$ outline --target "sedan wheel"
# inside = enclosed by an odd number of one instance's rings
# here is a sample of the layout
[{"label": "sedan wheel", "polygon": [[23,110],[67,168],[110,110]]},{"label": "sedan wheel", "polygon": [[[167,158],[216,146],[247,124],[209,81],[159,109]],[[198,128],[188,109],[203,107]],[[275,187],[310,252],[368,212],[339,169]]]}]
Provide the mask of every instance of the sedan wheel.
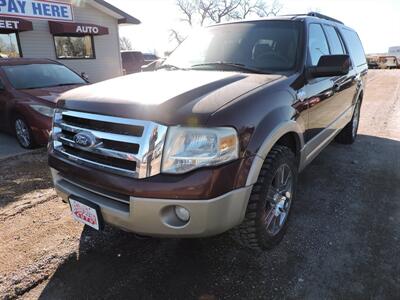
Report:
[{"label": "sedan wheel", "polygon": [[18,141],[20,145],[24,148],[29,149],[33,147],[33,140],[30,128],[29,127],[23,118],[19,117],[17,117],[14,122],[15,128],[15,133]]}]

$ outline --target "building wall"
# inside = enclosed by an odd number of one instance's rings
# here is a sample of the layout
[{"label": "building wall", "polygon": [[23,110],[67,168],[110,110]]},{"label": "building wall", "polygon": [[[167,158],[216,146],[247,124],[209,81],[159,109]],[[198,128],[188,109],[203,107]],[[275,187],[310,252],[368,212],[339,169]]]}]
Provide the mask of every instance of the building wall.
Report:
[{"label": "building wall", "polygon": [[[390,47],[389,50],[389,54],[392,55],[396,56],[398,59],[399,61],[400,59],[400,46],[393,46],[395,47]],[[400,64],[400,61],[399,62]]]},{"label": "building wall", "polygon": [[[122,67],[119,44],[118,20],[89,5],[83,3],[80,7],[74,6],[74,22],[87,23],[108,27],[109,31],[109,35],[94,36],[94,46],[96,59],[63,59],[58,61],[64,64],[79,73],[84,72],[88,75],[91,82],[96,82],[122,75]],[[53,37],[50,32],[48,21],[42,20],[31,20],[33,23],[33,31],[19,32],[22,53],[25,58],[48,58],[56,60],[55,50]]]}]

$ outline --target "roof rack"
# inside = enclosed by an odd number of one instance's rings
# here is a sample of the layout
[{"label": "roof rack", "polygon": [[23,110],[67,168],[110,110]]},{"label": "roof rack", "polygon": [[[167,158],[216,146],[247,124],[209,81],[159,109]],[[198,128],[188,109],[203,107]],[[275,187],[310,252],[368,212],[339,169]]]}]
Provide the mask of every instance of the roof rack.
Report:
[{"label": "roof rack", "polygon": [[308,16],[317,17],[317,18],[324,19],[335,22],[342,24],[344,24],[343,22],[328,16],[315,12],[310,12],[306,15]]}]

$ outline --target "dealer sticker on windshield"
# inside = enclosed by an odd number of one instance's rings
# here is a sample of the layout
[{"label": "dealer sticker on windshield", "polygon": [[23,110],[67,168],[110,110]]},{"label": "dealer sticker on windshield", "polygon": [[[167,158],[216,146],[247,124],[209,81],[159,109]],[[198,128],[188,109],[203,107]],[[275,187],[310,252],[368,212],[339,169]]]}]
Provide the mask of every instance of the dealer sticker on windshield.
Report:
[{"label": "dealer sticker on windshield", "polygon": [[100,229],[99,220],[96,209],[95,209],[84,204],[78,201],[71,199],[69,199],[70,204],[72,213],[74,219],[95,229],[98,230]]}]

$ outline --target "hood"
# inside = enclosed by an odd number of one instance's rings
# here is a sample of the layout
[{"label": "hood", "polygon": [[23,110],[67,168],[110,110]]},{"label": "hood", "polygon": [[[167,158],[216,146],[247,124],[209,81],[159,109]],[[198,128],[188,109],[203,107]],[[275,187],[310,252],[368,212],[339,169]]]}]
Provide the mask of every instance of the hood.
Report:
[{"label": "hood", "polygon": [[88,86],[84,86],[70,91],[63,95],[58,105],[68,109],[110,115],[154,121],[168,125],[192,123],[199,123],[224,105],[242,95],[262,85],[269,83],[282,77],[278,75],[250,74],[246,73],[209,71],[157,71],[151,72],[139,73],[117,78]]},{"label": "hood", "polygon": [[27,89],[19,90],[19,91],[29,95],[40,99],[41,100],[47,101],[56,104],[57,100],[61,94],[67,91],[78,87],[82,85],[67,85],[65,86],[61,86],[51,87],[32,89]]}]

